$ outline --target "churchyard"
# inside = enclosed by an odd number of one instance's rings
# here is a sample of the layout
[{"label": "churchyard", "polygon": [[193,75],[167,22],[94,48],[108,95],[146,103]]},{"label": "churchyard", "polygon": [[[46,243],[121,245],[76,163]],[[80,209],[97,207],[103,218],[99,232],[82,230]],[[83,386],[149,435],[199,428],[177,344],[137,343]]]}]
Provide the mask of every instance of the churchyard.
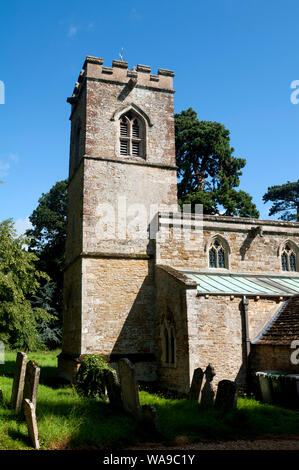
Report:
[{"label": "churchyard", "polygon": [[[126,410],[117,407],[117,395],[113,407],[107,397],[96,399],[79,396],[74,387],[62,383],[57,380],[57,356],[60,351],[46,351],[26,354],[31,368],[36,381],[39,373],[37,366],[41,369],[38,390],[33,382],[28,385],[25,378],[24,398],[28,397],[28,389],[37,391],[36,414],[40,449],[122,449],[141,442],[158,441],[166,445],[178,444],[182,442],[195,442],[201,440],[219,440],[279,436],[299,435],[299,411],[290,410],[260,403],[251,398],[239,397],[235,408],[223,409],[218,399],[218,406],[201,406],[196,399],[196,393],[190,399],[171,398],[160,393],[151,393],[144,389],[133,390],[126,403]],[[11,398],[16,356],[16,352],[12,351],[5,354],[5,364],[0,365],[0,388],[4,394],[0,409],[0,449],[33,449],[33,444],[28,435],[27,424],[21,412],[16,413],[16,408],[12,409]],[[130,369],[130,365],[125,360],[123,364],[126,380],[122,385],[129,390],[134,382],[134,371]],[[230,383],[223,383],[222,388],[227,397],[232,389]],[[197,372],[193,385],[192,394],[196,388],[196,383],[203,379]],[[34,392],[28,401],[33,403],[34,412]],[[210,382],[206,381],[206,394],[208,394]],[[210,381],[215,371],[209,370]],[[153,424],[155,419],[159,429],[159,433]]]}]

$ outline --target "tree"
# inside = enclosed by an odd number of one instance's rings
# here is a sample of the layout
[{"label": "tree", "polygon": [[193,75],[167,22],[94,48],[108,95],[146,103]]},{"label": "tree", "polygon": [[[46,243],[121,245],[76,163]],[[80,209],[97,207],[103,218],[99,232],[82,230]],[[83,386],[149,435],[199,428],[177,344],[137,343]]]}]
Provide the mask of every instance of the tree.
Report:
[{"label": "tree", "polygon": [[34,228],[27,230],[26,235],[30,238],[29,251],[35,253],[38,257],[37,268],[47,273],[55,284],[55,288],[52,292],[52,299],[49,301],[52,308],[61,314],[62,310],[63,271],[65,256],[66,222],[67,200],[67,180],[57,182],[48,193],[43,193],[38,202],[38,205],[29,218],[29,219]]},{"label": "tree", "polygon": [[203,204],[204,213],[213,214],[236,215],[246,217],[258,217],[259,213],[250,196],[243,191],[238,191],[234,188],[239,187],[242,170],[246,163],[245,159],[233,157],[234,149],[230,147],[229,132],[221,123],[199,120],[195,111],[190,108],[175,115],[176,159],[178,170],[178,194],[180,203]]},{"label": "tree", "polygon": [[269,211],[269,216],[280,214],[280,220],[292,221],[293,220],[299,222],[299,180],[296,182],[288,182],[282,185],[277,185],[269,187],[267,191],[263,196],[263,200],[265,203],[269,201],[273,203]]},{"label": "tree", "polygon": [[37,328],[40,321],[48,321],[52,318],[43,308],[33,308],[30,302],[31,296],[35,294],[39,288],[41,281],[48,278],[46,274],[36,270],[35,265],[37,259],[35,255],[24,250],[23,246],[27,243],[27,239],[23,236],[17,237],[12,220],[10,219],[0,223],[0,340],[14,348],[21,348],[27,350],[33,349],[42,345]]},{"label": "tree", "polygon": [[40,287],[36,295],[33,296],[31,300],[31,304],[33,307],[40,308],[51,314],[51,318],[49,321],[43,320],[38,323],[37,328],[38,333],[41,340],[44,345],[49,349],[54,349],[60,346],[62,337],[62,332],[61,323],[59,318],[59,314],[53,306],[53,300],[55,293],[56,288],[56,284],[51,281],[47,281],[44,285]]}]

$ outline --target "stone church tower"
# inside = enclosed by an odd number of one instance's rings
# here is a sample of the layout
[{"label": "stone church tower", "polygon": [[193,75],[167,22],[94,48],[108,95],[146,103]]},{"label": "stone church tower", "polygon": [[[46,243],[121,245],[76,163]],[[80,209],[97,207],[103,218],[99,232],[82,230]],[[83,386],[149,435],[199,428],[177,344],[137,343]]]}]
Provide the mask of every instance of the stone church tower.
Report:
[{"label": "stone church tower", "polygon": [[[129,70],[126,62],[114,60],[111,68],[103,66],[103,60],[95,57],[87,57],[72,96],[67,100],[71,105],[71,134],[68,195],[68,213],[64,294],[64,326],[63,349],[59,359],[60,374],[68,379],[72,378],[82,354],[100,353],[114,362],[124,355],[135,362],[139,378],[143,378],[145,367],[147,378],[155,377],[155,359],[154,321],[155,309],[154,260],[155,255],[154,242],[150,238],[149,224],[153,224],[154,218],[160,208],[177,204],[173,101],[173,71],[158,69],[158,75],[152,75],[149,66],[140,65]],[[147,217],[136,223],[136,213],[145,210]],[[127,222],[127,228],[122,224],[125,218]],[[148,226],[142,226],[145,219]],[[140,237],[135,235],[140,229]]]}]

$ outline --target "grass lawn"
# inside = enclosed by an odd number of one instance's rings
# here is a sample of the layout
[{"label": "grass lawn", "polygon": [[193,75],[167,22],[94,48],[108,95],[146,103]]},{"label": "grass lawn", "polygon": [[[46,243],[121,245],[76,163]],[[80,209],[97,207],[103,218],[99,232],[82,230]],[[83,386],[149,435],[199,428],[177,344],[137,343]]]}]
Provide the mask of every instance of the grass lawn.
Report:
[{"label": "grass lawn", "polygon": [[[55,386],[55,381],[58,351],[30,353],[28,357],[37,361],[41,368],[41,375],[37,405],[37,416],[41,449],[116,449],[145,440],[150,441],[151,437],[128,415],[112,411],[107,401],[80,398],[71,386]],[[195,401],[172,399],[168,399],[140,390],[140,404],[151,404],[156,407],[161,425],[162,439],[165,444],[170,443],[179,436],[186,436],[190,442],[204,439],[213,440],[290,435],[299,435],[299,412],[263,404],[251,399],[238,398],[237,409],[226,413],[215,410],[202,410]],[[0,409],[0,449],[32,449],[27,434],[27,428],[24,421],[16,418],[9,405],[16,352],[8,352],[5,356],[6,363],[0,366],[0,387],[3,391],[4,402]]]}]

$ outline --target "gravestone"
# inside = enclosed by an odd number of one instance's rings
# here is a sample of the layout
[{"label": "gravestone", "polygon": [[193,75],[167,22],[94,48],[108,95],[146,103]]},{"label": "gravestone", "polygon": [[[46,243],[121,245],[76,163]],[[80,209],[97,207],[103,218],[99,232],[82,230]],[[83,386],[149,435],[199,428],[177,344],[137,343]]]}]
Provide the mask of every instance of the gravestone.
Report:
[{"label": "gravestone", "polygon": [[35,407],[32,402],[28,399],[26,398],[24,401],[24,412],[26,420],[28,430],[28,434],[32,442],[35,449],[39,449],[40,448],[39,444],[38,431],[37,422],[36,418]]},{"label": "gravestone", "polygon": [[189,399],[199,401],[200,397],[200,395],[203,379],[204,374],[202,368],[198,368],[194,370],[192,381],[189,393]]},{"label": "gravestone", "polygon": [[235,382],[228,380],[223,380],[218,383],[218,385],[217,392],[215,402],[215,408],[222,409],[231,409],[235,407],[236,406],[237,398],[237,390]]},{"label": "gravestone", "polygon": [[18,352],[17,354],[15,366],[13,384],[12,389],[11,400],[11,404],[16,413],[19,413],[21,409],[24,384],[26,368],[27,360],[27,355],[22,352]]},{"label": "gravestone", "polygon": [[40,368],[39,368],[37,363],[33,360],[29,361],[26,368],[25,381],[24,387],[23,400],[28,399],[32,403],[34,407],[36,407],[37,395],[39,382],[40,372]]},{"label": "gravestone", "polygon": [[116,371],[109,369],[105,371],[105,383],[109,400],[111,406],[117,409],[121,409],[123,407],[122,402],[121,393],[121,389],[117,376]]},{"label": "gravestone", "polygon": [[124,358],[118,362],[119,374],[120,378],[121,394],[123,406],[126,411],[132,414],[136,417],[140,417],[141,413],[136,377],[135,367],[128,359]]},{"label": "gravestone", "polygon": [[210,408],[208,407],[213,407],[214,403],[214,394],[215,396],[212,386],[212,381],[215,375],[216,375],[213,367],[209,364],[206,369],[204,373],[206,381],[202,390],[200,403],[203,407]]},{"label": "gravestone", "polygon": [[150,405],[143,405],[142,408],[142,418],[143,424],[146,429],[146,431],[153,435],[157,437],[160,435],[160,427],[156,409],[154,406]]}]

